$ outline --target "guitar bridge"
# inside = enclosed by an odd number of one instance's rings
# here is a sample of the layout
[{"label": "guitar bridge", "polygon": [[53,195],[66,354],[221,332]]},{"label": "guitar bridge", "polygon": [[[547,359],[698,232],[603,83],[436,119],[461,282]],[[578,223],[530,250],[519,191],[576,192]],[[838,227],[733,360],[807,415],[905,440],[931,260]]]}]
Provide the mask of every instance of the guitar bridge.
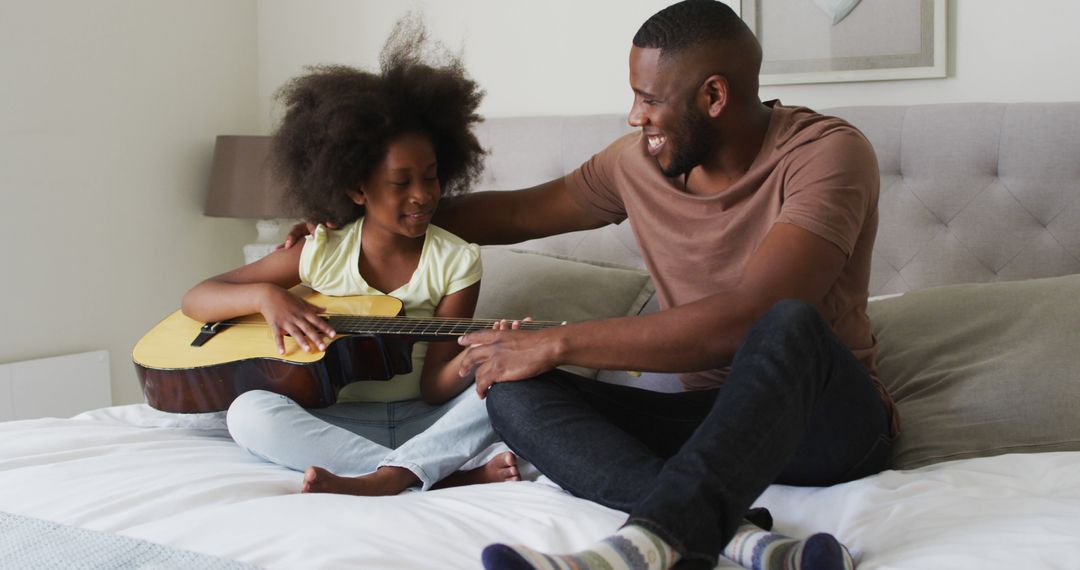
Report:
[{"label": "guitar bridge", "polygon": [[195,347],[201,347],[219,332],[230,326],[221,322],[215,322],[213,323],[207,323],[202,326],[199,333],[191,343],[190,346]]}]

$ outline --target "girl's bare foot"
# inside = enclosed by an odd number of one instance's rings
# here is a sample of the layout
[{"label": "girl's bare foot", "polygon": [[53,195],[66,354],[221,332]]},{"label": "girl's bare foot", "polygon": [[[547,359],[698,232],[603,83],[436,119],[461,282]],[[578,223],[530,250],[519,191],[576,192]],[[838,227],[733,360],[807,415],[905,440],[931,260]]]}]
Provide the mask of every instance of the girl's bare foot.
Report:
[{"label": "girl's bare foot", "polygon": [[475,484],[489,483],[509,481],[519,481],[520,477],[517,466],[517,458],[512,452],[507,451],[497,455],[483,466],[467,471],[458,471],[448,476],[433,486],[433,488],[442,488]]},{"label": "girl's bare foot", "polygon": [[358,477],[344,477],[336,475],[322,468],[313,466],[306,469],[302,489],[302,493],[327,493],[346,494],[364,496],[382,496],[395,495],[420,482],[418,477],[409,470],[399,467],[381,467],[373,473]]}]

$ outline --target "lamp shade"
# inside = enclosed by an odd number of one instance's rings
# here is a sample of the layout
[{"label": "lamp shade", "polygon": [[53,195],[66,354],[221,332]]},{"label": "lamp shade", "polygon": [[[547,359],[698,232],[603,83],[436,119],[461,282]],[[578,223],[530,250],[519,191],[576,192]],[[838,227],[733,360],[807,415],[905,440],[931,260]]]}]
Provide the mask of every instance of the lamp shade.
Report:
[{"label": "lamp shade", "polygon": [[285,197],[284,188],[273,175],[268,158],[272,136],[221,135],[216,138],[210,183],[205,205],[204,215],[222,217],[267,219],[291,217],[291,213]]}]

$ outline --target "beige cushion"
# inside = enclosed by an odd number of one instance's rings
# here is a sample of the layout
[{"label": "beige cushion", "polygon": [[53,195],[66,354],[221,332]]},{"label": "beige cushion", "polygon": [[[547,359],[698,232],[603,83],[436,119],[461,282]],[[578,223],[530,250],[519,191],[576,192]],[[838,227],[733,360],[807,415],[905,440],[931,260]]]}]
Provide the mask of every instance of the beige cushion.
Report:
[{"label": "beige cushion", "polygon": [[[585,261],[563,257],[498,247],[482,247],[484,273],[476,314],[477,318],[522,318],[530,316],[537,320],[578,322],[605,318],[635,315],[641,312],[655,290],[647,272],[634,268]],[[567,366],[572,372],[595,378],[597,371]]]},{"label": "beige cushion", "polygon": [[942,287],[907,293],[903,296],[870,303],[869,311],[881,349],[878,360],[880,377],[897,401],[903,430],[894,447],[892,461],[896,468],[912,468],[947,460],[1021,452],[1080,450],[1080,312],[1080,274],[1046,279]]}]

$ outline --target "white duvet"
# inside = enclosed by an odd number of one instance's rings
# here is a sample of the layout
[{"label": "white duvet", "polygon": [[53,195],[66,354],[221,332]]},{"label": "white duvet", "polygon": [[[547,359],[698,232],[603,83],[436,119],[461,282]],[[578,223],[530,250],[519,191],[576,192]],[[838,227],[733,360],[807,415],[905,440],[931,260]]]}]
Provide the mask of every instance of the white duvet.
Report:
[{"label": "white duvet", "polygon": [[[616,530],[625,514],[570,496],[544,481],[493,484],[377,498],[298,494],[301,474],[260,461],[239,449],[222,429],[219,416],[172,416],[137,405],[107,408],[68,419],[46,419],[0,423],[0,510],[95,530],[106,531],[270,568],[479,568],[480,549],[493,541],[523,543],[546,551],[572,551]],[[890,471],[857,482],[826,488],[771,487],[758,503],[771,509],[780,531],[801,537],[820,530],[834,533],[851,548],[862,569],[1080,568],[1080,453],[1045,453],[956,461],[905,472]]]}]

